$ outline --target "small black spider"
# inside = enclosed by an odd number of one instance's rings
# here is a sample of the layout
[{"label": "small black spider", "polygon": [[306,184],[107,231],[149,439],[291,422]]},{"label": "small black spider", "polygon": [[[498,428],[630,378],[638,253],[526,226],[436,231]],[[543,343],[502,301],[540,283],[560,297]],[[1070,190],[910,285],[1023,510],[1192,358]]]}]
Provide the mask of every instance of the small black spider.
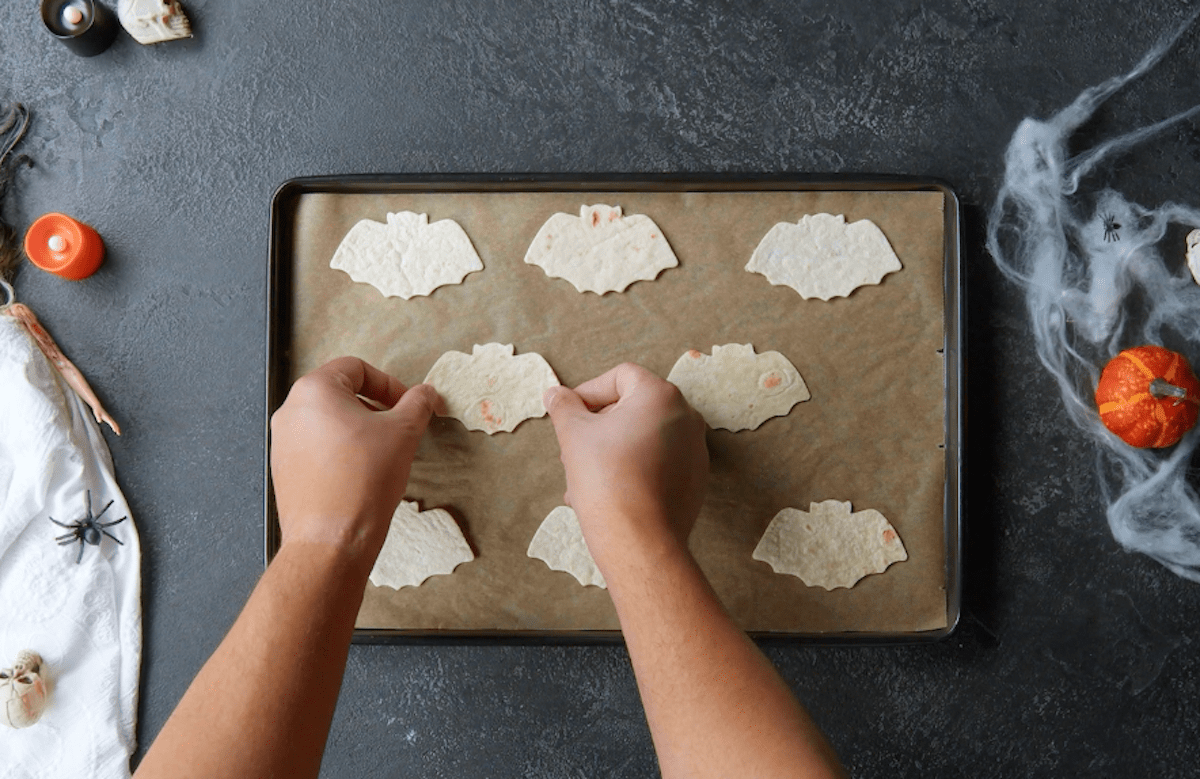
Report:
[{"label": "small black spider", "polygon": [[81,562],[85,544],[99,546],[103,536],[107,536],[120,545],[124,544],[105,529],[124,521],[129,517],[125,517],[109,522],[99,522],[100,519],[112,504],[112,500],[94,517],[91,512],[90,490],[86,492],[87,514],[85,518],[66,524],[49,517],[50,521],[61,527],[69,529],[68,533],[56,537],[56,541],[60,546],[76,542],[80,545],[76,563]]},{"label": "small black spider", "polygon": [[1120,241],[1119,231],[1122,226],[1116,219],[1114,214],[1109,213],[1103,216],[1104,238],[1105,242]]}]

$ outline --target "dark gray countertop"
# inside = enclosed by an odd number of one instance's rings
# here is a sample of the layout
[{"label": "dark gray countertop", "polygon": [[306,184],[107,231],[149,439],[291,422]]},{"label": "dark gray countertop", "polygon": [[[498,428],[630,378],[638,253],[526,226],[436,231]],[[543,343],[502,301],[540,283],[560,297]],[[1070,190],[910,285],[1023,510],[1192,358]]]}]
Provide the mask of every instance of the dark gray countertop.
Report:
[{"label": "dark gray countertop", "polygon": [[[1066,421],[1052,381],[1036,360],[1021,298],[982,249],[983,216],[995,195],[1009,138],[1023,116],[1047,116],[1088,86],[1129,69],[1161,34],[1180,25],[1195,4],[1000,0],[869,3],[703,2],[297,2],[188,0],[196,38],[146,49],[125,36],[98,58],[78,59],[44,32],[32,1],[0,4],[0,100],[26,102],[35,116],[24,150],[34,159],[5,206],[20,231],[44,211],[61,210],[96,226],[109,247],[105,267],[85,283],[67,283],[28,267],[16,286],[128,431],[109,442],[144,544],[145,645],[139,730],[147,746],[236,615],[262,569],[265,270],[270,196],[281,182],[301,175],[410,172],[695,172],[896,173],[940,177],[957,189],[965,205],[969,324],[968,498],[964,621],[952,638],[935,645],[843,648],[772,644],[767,650],[857,776],[1192,776],[1200,762],[1199,585],[1183,581],[1145,557],[1124,552],[1110,535],[1097,491],[1091,444]],[[626,656],[620,647],[353,647],[324,766],[324,776],[647,776],[654,756]],[[1200,131],[1188,122],[1116,159],[1087,185],[1112,185],[1144,204],[1200,201]],[[1157,70],[1109,103],[1081,134],[1087,143],[1164,117],[1200,99],[1200,23]]]}]

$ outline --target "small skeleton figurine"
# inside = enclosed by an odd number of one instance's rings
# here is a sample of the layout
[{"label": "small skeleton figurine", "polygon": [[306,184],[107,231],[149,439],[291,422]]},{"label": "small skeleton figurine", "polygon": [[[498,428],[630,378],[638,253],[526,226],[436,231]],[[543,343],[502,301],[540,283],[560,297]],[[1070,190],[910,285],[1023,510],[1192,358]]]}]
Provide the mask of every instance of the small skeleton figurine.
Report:
[{"label": "small skeleton figurine", "polygon": [[27,650],[21,652],[17,657],[13,667],[8,669],[0,669],[0,724],[17,729],[28,727],[37,722],[43,714],[47,701],[47,695],[45,683],[41,676],[42,660],[35,652]]},{"label": "small skeleton figurine", "polygon": [[190,23],[178,0],[120,0],[118,7],[118,17],[123,27],[141,44],[150,44],[192,37]]},{"label": "small skeleton figurine", "polygon": [[1186,238],[1187,252],[1187,263],[1194,279],[1200,285],[1200,229],[1195,229],[1190,232]]}]

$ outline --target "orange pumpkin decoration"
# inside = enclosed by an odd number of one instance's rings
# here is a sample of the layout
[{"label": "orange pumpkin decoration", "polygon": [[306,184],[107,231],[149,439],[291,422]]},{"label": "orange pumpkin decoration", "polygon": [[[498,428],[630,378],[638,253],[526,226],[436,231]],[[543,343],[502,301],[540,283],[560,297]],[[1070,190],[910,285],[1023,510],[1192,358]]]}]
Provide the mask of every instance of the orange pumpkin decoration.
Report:
[{"label": "orange pumpkin decoration", "polygon": [[1148,345],[1124,350],[1109,362],[1103,370],[1094,396],[1103,424],[1130,445],[1141,448],[1159,448],[1173,445],[1196,424],[1200,405],[1200,384],[1184,356],[1158,346]]}]

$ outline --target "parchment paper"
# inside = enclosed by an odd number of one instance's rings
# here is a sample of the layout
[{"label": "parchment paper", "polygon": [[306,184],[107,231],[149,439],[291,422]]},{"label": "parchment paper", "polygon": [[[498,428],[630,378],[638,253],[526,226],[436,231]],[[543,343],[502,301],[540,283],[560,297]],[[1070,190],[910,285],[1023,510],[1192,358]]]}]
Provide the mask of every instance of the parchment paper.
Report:
[{"label": "parchment paper", "polygon": [[[720,597],[739,624],[750,631],[791,633],[923,631],[947,626],[944,520],[943,195],[936,192],[493,192],[302,195],[294,213],[291,369],[293,379],[341,354],[356,354],[409,384],[419,383],[440,354],[489,342],[514,343],[517,353],[540,352],[567,386],[574,386],[622,361],[635,361],[664,377],[684,350],[735,342],[782,352],[799,369],[813,398],[750,432],[708,431],[712,473],[706,502],[690,544]],[[524,555],[541,520],[562,501],[565,483],[551,422],[545,418],[526,421],[511,434],[469,432],[453,419],[435,419],[418,452],[408,487],[408,498],[446,509],[458,520],[478,558],[449,574],[400,591],[369,585],[356,626],[405,630],[504,631],[616,630],[619,626],[608,594]],[[847,591],[812,588],[750,557],[759,537],[778,509],[827,499],[852,500],[854,510],[876,508],[893,523],[910,557]],[[681,263],[652,282],[637,282],[624,293],[586,294],[522,261],[529,242],[553,212],[577,213],[584,204],[622,205],[625,214],[646,213],[658,223]],[[744,269],[756,244],[774,224],[819,211],[875,220],[890,241],[905,269],[844,298],[811,301]],[[356,221],[404,209],[460,222],[486,266],[459,284],[407,301],[388,297],[328,266],[335,249]]]}]

